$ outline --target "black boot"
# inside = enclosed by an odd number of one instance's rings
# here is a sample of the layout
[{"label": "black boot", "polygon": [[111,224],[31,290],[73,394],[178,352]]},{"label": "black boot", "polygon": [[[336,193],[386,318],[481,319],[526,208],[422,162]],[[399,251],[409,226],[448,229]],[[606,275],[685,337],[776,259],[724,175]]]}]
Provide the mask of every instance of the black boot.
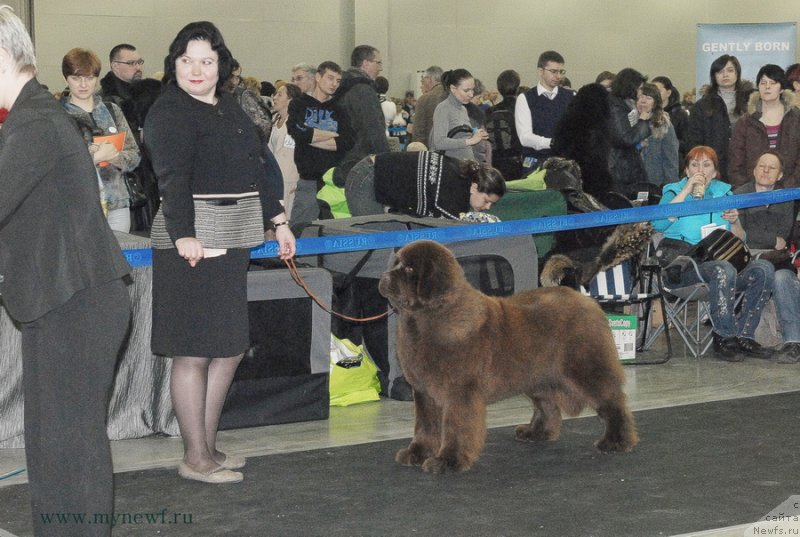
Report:
[{"label": "black boot", "polygon": [[741,352],[748,356],[767,359],[772,357],[772,351],[764,347],[754,340],[749,338],[738,337],[737,340]]},{"label": "black boot", "polygon": [[743,361],[744,357],[740,353],[740,346],[736,337],[723,337],[714,332],[713,335],[713,347],[716,358],[726,361],[733,362],[738,362]]}]

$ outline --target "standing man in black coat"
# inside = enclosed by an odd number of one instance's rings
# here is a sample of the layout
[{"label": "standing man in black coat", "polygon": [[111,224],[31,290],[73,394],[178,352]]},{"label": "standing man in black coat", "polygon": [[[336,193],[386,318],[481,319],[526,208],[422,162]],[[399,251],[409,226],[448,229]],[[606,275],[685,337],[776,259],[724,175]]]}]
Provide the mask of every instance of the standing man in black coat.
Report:
[{"label": "standing man in black coat", "polygon": [[344,187],[347,175],[352,167],[367,155],[389,152],[390,148],[386,133],[385,120],[378,96],[373,83],[383,69],[383,60],[379,50],[369,45],[360,45],[355,47],[351,55],[351,66],[343,75],[341,84],[336,95],[349,120],[355,137],[354,145],[344,156],[334,172],[334,181],[337,186]]},{"label": "standing man in black coat", "polygon": [[[67,537],[110,536],[113,507],[113,479],[111,453],[105,425],[116,359],[128,327],[130,312],[128,293],[122,279],[130,270],[101,210],[96,170],[85,144],[68,114],[36,80],[36,62],[32,43],[22,23],[7,6],[0,6],[0,107],[10,110],[0,134],[0,295],[11,317],[19,323],[22,335],[25,443],[35,536]],[[67,513],[85,513],[93,518],[88,524],[47,524],[46,517]]]}]

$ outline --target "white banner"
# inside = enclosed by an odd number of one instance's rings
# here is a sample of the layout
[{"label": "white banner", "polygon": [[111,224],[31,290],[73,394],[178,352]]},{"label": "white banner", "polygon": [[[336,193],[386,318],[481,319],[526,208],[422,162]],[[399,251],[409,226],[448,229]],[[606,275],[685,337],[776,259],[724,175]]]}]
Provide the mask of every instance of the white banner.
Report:
[{"label": "white banner", "polygon": [[696,83],[699,98],[701,86],[710,82],[709,72],[712,62],[717,58],[726,54],[735,56],[740,62],[742,69],[742,79],[752,81],[755,85],[755,78],[758,71],[764,64],[776,64],[784,68],[796,62],[796,43],[797,39],[796,22],[784,23],[734,24],[697,24]]}]

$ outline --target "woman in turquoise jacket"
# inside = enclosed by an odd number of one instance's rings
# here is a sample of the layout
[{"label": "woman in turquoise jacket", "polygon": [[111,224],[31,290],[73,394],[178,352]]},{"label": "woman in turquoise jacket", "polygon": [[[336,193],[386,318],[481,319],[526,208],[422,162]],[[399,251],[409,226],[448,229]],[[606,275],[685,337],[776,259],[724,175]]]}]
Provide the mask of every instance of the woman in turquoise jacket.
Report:
[{"label": "woman in turquoise jacket", "polygon": [[[754,332],[760,321],[761,311],[772,293],[774,278],[774,267],[767,261],[757,259],[750,262],[740,274],[728,261],[708,261],[698,265],[699,275],[690,264],[673,283],[673,289],[704,282],[709,288],[708,297],[713,328],[713,345],[716,357],[728,361],[741,361],[746,356],[767,358],[772,354],[754,340]],[[706,146],[696,146],[686,156],[685,178],[677,182],[664,185],[660,204],[691,203],[700,199],[711,199],[731,195],[731,186],[717,179],[718,159],[715,150]],[[670,218],[653,221],[654,228],[664,234],[664,238],[684,241],[686,250],[701,240],[703,227],[710,224],[724,227],[743,239],[744,233],[736,208],[723,211]],[[743,295],[738,315],[735,310],[735,300],[739,292]],[[657,256],[665,253],[666,243],[662,241],[656,252]]]}]

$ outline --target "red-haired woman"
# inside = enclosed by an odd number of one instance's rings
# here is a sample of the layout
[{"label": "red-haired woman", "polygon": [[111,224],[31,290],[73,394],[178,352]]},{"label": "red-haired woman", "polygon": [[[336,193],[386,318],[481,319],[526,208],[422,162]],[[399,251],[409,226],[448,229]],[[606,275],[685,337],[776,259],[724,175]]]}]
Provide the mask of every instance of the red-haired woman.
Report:
[{"label": "red-haired woman", "polygon": [[[698,271],[690,264],[675,277],[674,287],[679,288],[703,282],[709,287],[710,315],[713,327],[713,346],[717,357],[727,361],[742,361],[744,356],[769,357],[771,353],[759,345],[754,339],[755,330],[760,322],[761,312],[772,292],[774,283],[774,266],[767,261],[755,258],[739,274],[729,261],[708,261],[698,265]],[[665,185],[660,204],[691,203],[700,199],[711,199],[732,195],[731,185],[718,179],[719,161],[716,152],[708,146],[697,146],[688,152],[686,159],[685,177],[678,182]],[[678,217],[653,221],[653,227],[664,234],[665,241],[660,244],[655,255],[669,258],[667,243],[674,253],[683,254],[693,245],[701,240],[701,227],[712,224],[724,227],[740,237],[744,237],[744,231],[739,221],[739,212],[735,209]],[[735,309],[735,298],[740,292],[744,295],[737,315]]]}]

